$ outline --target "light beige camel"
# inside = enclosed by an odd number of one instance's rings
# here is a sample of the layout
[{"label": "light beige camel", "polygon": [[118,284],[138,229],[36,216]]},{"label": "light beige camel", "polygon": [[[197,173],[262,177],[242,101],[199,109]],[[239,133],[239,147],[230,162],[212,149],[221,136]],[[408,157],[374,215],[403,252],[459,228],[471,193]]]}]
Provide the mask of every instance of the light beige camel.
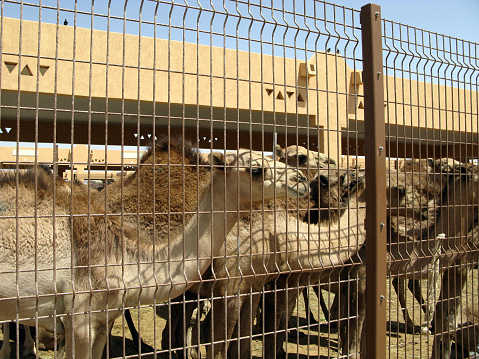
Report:
[{"label": "light beige camel", "polygon": [[[251,204],[279,197],[305,195],[307,191],[306,179],[295,170],[246,150],[212,156],[210,165],[205,165],[198,161],[199,157],[191,147],[173,139],[163,139],[143,157],[137,172],[128,179],[117,195],[125,200],[128,185],[137,187],[137,206],[124,206],[120,210],[122,215],[108,214],[102,202],[93,196],[84,184],[55,180],[40,170],[19,174],[5,174],[0,177],[0,196],[2,200],[0,250],[0,321],[14,320],[18,309],[22,324],[34,325],[38,319],[38,325],[58,334],[65,334],[67,356],[101,358],[107,332],[113,322],[122,312],[121,307],[168,300],[182,293],[199,279],[223,244],[227,234],[241,215],[249,210]],[[143,215],[153,217],[156,227],[145,229],[125,225],[144,222]],[[60,321],[58,315],[66,314]],[[153,233],[155,237],[144,234]]]},{"label": "light beige camel", "polygon": [[[445,271],[442,282],[440,298],[435,310],[433,324],[436,334],[433,353],[433,358],[450,357],[450,335],[445,331],[452,330],[451,326],[455,319],[455,312],[459,301],[452,299],[459,296],[473,262],[477,262],[477,251],[469,252],[467,251],[478,247],[478,239],[470,235],[477,223],[477,189],[478,184],[477,167],[467,165],[448,159],[442,159],[435,163],[436,175],[447,178],[440,181],[446,184],[439,203],[434,206],[434,211],[429,214],[433,217],[428,219],[432,224],[425,227],[421,230],[413,225],[407,225],[408,219],[404,220],[405,225],[402,231],[396,236],[391,237],[388,251],[391,257],[391,273],[404,274],[415,272],[421,274],[435,261],[436,257],[427,251],[434,252],[438,245],[434,242],[438,234],[444,233],[444,237],[440,239],[440,254],[439,258],[440,272]],[[349,299],[349,305],[343,307],[351,311],[341,315],[349,315],[350,320],[342,322],[340,334],[343,354],[353,353],[357,351],[356,346],[360,338],[362,350],[365,350],[365,331],[363,325],[365,311],[364,307],[366,292],[364,280],[360,280],[342,289],[349,289],[351,295],[344,293]],[[357,267],[359,278],[364,278],[364,266]],[[409,236],[416,238],[415,242],[408,241]],[[443,350],[440,354],[441,341],[444,341]],[[427,298],[434,304],[434,298]],[[360,312],[353,312],[356,308]],[[437,323],[442,324],[439,328]]]},{"label": "light beige camel", "polygon": [[[364,219],[362,206],[355,206],[359,202],[364,203],[362,180],[345,170],[335,171],[321,170],[318,174],[317,180],[311,183],[315,197],[311,202],[316,205],[316,209],[311,209],[309,215],[298,214],[298,209],[307,209],[308,203],[289,203],[287,207],[278,203],[271,210],[252,214],[253,219],[256,215],[264,221],[251,220],[251,225],[244,222],[230,233],[231,241],[227,240],[226,257],[220,257],[213,262],[214,281],[202,285],[199,289],[201,294],[212,298],[211,321],[208,342],[215,344],[207,348],[208,357],[225,358],[228,351],[228,341],[235,333],[244,338],[251,335],[251,322],[255,316],[264,284],[273,279],[281,272],[310,272],[318,276],[333,266],[345,260],[360,247],[364,239]],[[249,355],[249,338],[241,341],[239,349],[237,341],[232,341],[229,350],[234,357],[239,352],[242,358]],[[321,223],[313,225],[303,222],[303,217],[314,217]],[[348,208],[344,206],[348,199],[351,204]]]},{"label": "light beige camel", "polygon": [[[287,203],[283,201],[274,203],[266,212],[255,211],[249,219],[241,221],[236,228],[232,230],[227,238],[226,249],[222,249],[222,256],[214,260],[211,271],[215,273],[209,277],[203,276],[204,284],[192,287],[190,291],[200,294],[203,298],[214,298],[212,311],[214,326],[214,332],[210,331],[210,338],[214,334],[214,342],[223,340],[219,338],[230,339],[236,326],[238,313],[247,311],[246,307],[250,303],[244,303],[245,295],[253,291],[256,300],[265,282],[276,275],[274,249],[278,246],[274,242],[274,211],[284,212],[288,207],[291,216],[298,215],[297,211],[300,210],[300,218],[304,217],[310,205],[309,199],[304,199],[299,202],[290,200]],[[196,307],[195,303],[191,302],[184,305],[187,312],[183,313],[183,305],[171,305],[171,321],[167,323],[163,333],[162,348],[180,348],[184,343],[183,333],[188,330],[182,327],[183,322],[189,323],[193,311]],[[316,155],[315,161],[316,165],[315,173],[321,168],[327,168],[332,161],[329,157],[321,155],[319,162]],[[220,343],[215,345],[214,352],[215,357],[223,357],[228,346]],[[322,194],[321,199],[323,207],[329,206],[329,198]],[[344,190],[336,185],[337,178],[331,178],[333,190]],[[208,351],[208,356],[213,356],[211,346]],[[337,177],[338,172],[333,172],[330,177]],[[356,179],[350,178],[352,182],[356,183]],[[246,328],[249,324],[245,324],[241,327]],[[249,316],[242,315],[242,318],[255,316]],[[323,178],[324,182],[331,179]]]},{"label": "light beige camel", "polygon": [[[274,357],[281,349],[286,336],[287,324],[293,310],[297,298],[305,287],[317,283],[330,276],[331,271],[347,262],[358,253],[365,240],[364,224],[365,216],[364,173],[355,171],[335,170],[321,170],[330,174],[336,172],[346,174],[360,179],[357,189],[348,185],[347,177],[339,176],[340,196],[334,196],[335,186],[331,183],[324,183],[320,180],[320,185],[325,187],[318,199],[329,200],[328,207],[320,208],[317,216],[310,215],[310,224],[302,223],[301,227],[309,228],[309,237],[303,238],[294,236],[294,230],[280,235],[287,235],[290,246],[298,246],[305,251],[305,257],[293,260],[289,258],[282,262],[281,275],[270,285],[273,290],[265,292],[264,301],[264,314],[263,323],[265,335],[263,348],[265,357]],[[318,249],[314,248],[317,238],[322,242]],[[316,187],[312,186],[313,196]],[[323,266],[318,265],[316,261],[323,264]],[[317,218],[318,224],[313,224]],[[337,202],[331,200],[336,197]]]}]

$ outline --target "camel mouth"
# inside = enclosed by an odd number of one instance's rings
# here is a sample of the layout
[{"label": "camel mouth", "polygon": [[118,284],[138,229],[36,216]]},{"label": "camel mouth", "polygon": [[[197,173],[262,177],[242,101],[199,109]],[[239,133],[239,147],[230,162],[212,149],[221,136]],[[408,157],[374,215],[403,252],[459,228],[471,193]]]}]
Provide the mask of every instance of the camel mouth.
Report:
[{"label": "camel mouth", "polygon": [[307,196],[309,193],[309,187],[306,183],[300,182],[292,186],[293,185],[288,185],[288,196],[290,197],[294,197],[298,196],[301,198]]}]

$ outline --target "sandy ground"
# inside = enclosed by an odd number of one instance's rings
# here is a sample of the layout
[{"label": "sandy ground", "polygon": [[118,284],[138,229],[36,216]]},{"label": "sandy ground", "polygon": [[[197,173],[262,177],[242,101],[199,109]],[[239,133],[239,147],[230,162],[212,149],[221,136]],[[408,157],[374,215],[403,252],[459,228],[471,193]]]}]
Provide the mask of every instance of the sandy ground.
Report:
[{"label": "sandy ground", "polygon": [[[302,296],[290,322],[290,332],[288,336],[288,343],[284,347],[288,354],[288,358],[338,358],[338,334],[328,326],[319,308],[316,296],[313,292],[310,298],[312,311],[315,317],[320,319],[321,325],[308,325],[304,308]],[[406,333],[401,311],[394,290],[388,285],[389,290],[388,303],[387,336],[388,358],[429,358],[432,342],[432,336]],[[160,311],[163,316],[156,316],[154,308],[150,307],[132,310],[132,315],[135,322],[140,329],[143,340],[148,344],[161,349],[161,334],[168,316],[168,305],[163,305]],[[109,357],[137,357],[138,355],[132,342],[130,334],[125,322],[120,317],[115,323],[110,339],[109,349]],[[477,307],[479,298],[478,271],[473,269],[473,274],[469,280],[462,298],[464,305],[472,303]],[[412,298],[412,294],[408,292],[408,306],[410,313],[414,315],[414,320],[417,325],[423,320],[423,315],[418,304]],[[252,358],[262,358],[262,333],[252,336]],[[157,358],[176,358],[175,353],[168,353],[168,349],[157,351]],[[47,351],[39,350],[39,358],[54,358],[53,351]],[[12,357],[15,357],[15,343],[11,340]],[[327,292],[323,292],[327,301],[332,301],[334,295],[327,296]],[[200,349],[203,358],[206,351],[204,344]],[[153,357],[153,355],[145,355],[145,357]],[[22,345],[20,345],[20,354],[22,351]]]}]

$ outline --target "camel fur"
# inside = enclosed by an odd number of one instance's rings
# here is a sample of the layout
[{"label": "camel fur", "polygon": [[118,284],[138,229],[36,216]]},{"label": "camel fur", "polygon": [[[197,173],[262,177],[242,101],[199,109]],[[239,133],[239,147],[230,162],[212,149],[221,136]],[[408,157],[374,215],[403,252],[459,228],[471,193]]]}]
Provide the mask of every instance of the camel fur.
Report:
[{"label": "camel fur", "polygon": [[[429,225],[421,230],[415,227],[406,226],[395,235],[389,234],[390,271],[394,274],[425,273],[438,258],[431,254],[437,247],[436,239],[440,233],[445,235],[439,237],[439,273],[444,272],[442,279],[441,293],[434,312],[433,326],[436,332],[433,348],[433,358],[449,357],[451,338],[447,331],[452,329],[458,302],[452,298],[459,296],[472,264],[477,262],[477,239],[470,235],[477,224],[477,188],[478,184],[477,167],[449,159],[433,160],[435,180],[445,184],[439,203],[434,204],[434,211],[430,211]],[[343,354],[353,353],[357,351],[356,346],[360,338],[361,350],[364,350],[366,330],[363,326],[365,311],[364,307],[366,292],[364,277],[365,266],[358,266],[356,274],[360,280],[343,287],[350,292],[343,293],[349,300],[349,305],[342,306],[349,311],[342,313],[342,317],[348,315],[350,319],[342,322],[340,334]],[[414,238],[414,243],[407,239],[409,234]],[[389,230],[395,230],[391,224]],[[434,299],[428,299],[434,303]]]},{"label": "camel fur", "polygon": [[[237,227],[229,235],[226,242],[226,253],[214,260],[210,271],[211,275],[211,283],[206,276],[202,285],[195,286],[189,289],[204,298],[213,298],[213,310],[209,312],[214,314],[214,331],[210,330],[210,338],[214,335],[214,341],[221,341],[224,336],[226,324],[227,339],[231,338],[233,332],[237,326],[237,320],[239,312],[247,312],[248,301],[244,302],[246,294],[253,292],[255,300],[259,299],[257,293],[261,291],[265,282],[277,274],[274,254],[275,242],[274,232],[274,212],[288,210],[291,216],[305,217],[307,210],[312,202],[319,201],[319,196],[314,200],[303,199],[299,202],[291,200],[274,202],[265,213],[257,210],[249,217],[238,223]],[[172,320],[168,322],[163,333],[162,348],[177,348],[179,355],[183,355],[179,348],[185,344],[183,334],[188,331],[183,327],[183,323],[189,323],[191,315],[196,306],[193,302],[185,304],[186,313],[183,313],[183,305],[171,305],[171,316]],[[222,357],[226,353],[227,345],[215,344],[214,355],[208,348],[208,356]],[[321,156],[320,168],[327,168],[330,160],[328,156]],[[328,198],[321,197],[322,203],[316,205],[329,208],[329,203],[324,205]],[[240,315],[249,321],[256,314],[248,315]],[[313,215],[318,215],[318,211],[312,211]],[[238,247],[238,242],[245,244]],[[249,327],[247,323],[242,328]],[[232,353],[237,349],[232,348]],[[233,342],[233,348],[237,344]],[[324,178],[325,183],[329,180]]]},{"label": "camel fur", "polygon": [[[263,286],[281,273],[291,272],[295,275],[305,271],[316,277],[320,277],[322,273],[350,257],[355,250],[355,241],[359,248],[364,238],[361,209],[357,210],[356,201],[364,201],[362,180],[345,170],[330,172],[321,169],[316,181],[311,182],[313,207],[303,216],[297,211],[305,205],[291,203],[284,207],[276,203],[276,207],[270,212],[254,214],[262,217],[264,222],[254,221],[259,225],[243,227],[237,235],[250,238],[240,243],[249,243],[244,248],[235,246],[227,251],[226,263],[221,257],[212,264],[215,277],[213,294],[209,293],[213,297],[211,315],[211,324],[208,341],[215,343],[213,353],[208,352],[208,357],[224,358],[229,351],[235,357],[239,351],[241,357],[246,357],[250,354],[249,339],[231,342],[229,350],[226,340],[234,336],[246,337],[251,336],[252,321],[256,314]],[[321,207],[322,199],[326,194],[332,198],[337,198],[338,207]],[[313,217],[322,219],[318,225],[311,225],[303,221]],[[346,209],[340,204],[349,200],[353,204]],[[330,219],[325,222],[322,211],[329,213]],[[224,336],[225,331],[223,322],[226,318],[227,337]],[[346,239],[345,234],[349,228],[351,237]],[[265,346],[269,339],[268,335],[265,339]],[[236,239],[226,244],[238,242]],[[351,240],[349,247],[347,240]]]},{"label": "camel fur", "polygon": [[[111,214],[105,209],[104,202],[91,194],[85,185],[56,179],[40,170],[2,174],[0,178],[1,215],[0,260],[0,321],[14,320],[18,309],[21,324],[41,326],[56,334],[65,336],[67,357],[101,357],[107,333],[113,322],[122,312],[122,307],[162,302],[179,295],[200,279],[225,241],[226,235],[239,219],[238,211],[247,211],[252,204],[279,197],[296,196],[308,193],[306,179],[296,171],[249,151],[213,155],[209,164],[204,164],[191,146],[179,140],[163,138],[142,159],[137,172],[119,189],[119,195],[125,197],[125,187],[131,185],[137,188],[136,206],[123,205],[120,214]],[[155,226],[142,231],[143,219],[139,212],[154,219]]]}]

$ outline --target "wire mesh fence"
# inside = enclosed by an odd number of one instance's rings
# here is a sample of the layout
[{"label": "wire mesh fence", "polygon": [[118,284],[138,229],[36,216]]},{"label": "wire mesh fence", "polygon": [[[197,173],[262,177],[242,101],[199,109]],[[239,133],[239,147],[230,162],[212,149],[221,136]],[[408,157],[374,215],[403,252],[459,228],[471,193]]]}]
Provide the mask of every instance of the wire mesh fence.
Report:
[{"label": "wire mesh fence", "polygon": [[477,44],[382,19],[379,7],[372,5],[358,10],[321,1],[144,1],[2,0],[0,24],[0,164],[0,323],[4,324],[0,357],[35,355],[42,357],[244,357],[330,357],[366,355],[380,357],[467,357],[478,350],[477,216],[478,98]]}]

